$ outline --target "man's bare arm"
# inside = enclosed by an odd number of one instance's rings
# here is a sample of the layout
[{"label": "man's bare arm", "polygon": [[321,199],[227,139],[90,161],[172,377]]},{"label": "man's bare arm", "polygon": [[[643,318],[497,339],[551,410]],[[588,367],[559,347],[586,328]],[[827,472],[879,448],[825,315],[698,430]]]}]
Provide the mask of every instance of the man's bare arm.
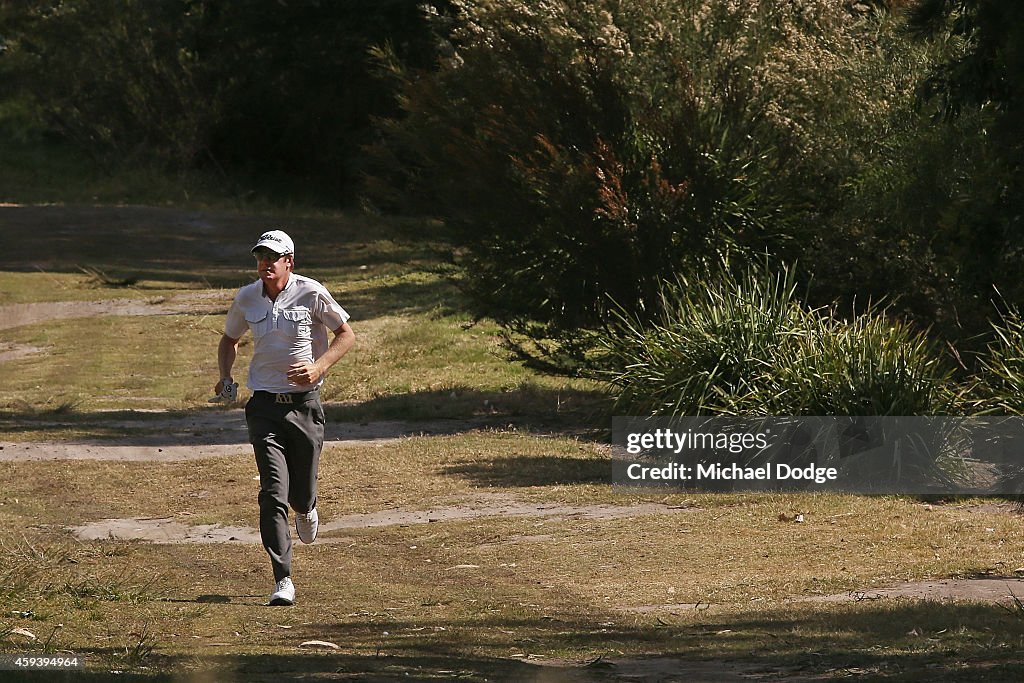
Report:
[{"label": "man's bare arm", "polygon": [[224,384],[224,379],[232,377],[232,369],[237,356],[237,352],[239,339],[230,337],[225,334],[221,337],[218,347],[218,364],[220,377],[215,388],[215,394],[219,396],[223,390]]}]

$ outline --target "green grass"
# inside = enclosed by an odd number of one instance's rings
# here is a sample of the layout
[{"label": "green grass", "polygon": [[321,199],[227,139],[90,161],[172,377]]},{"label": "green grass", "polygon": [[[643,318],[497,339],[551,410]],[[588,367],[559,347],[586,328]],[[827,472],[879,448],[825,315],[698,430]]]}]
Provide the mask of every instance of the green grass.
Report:
[{"label": "green grass", "polygon": [[[109,312],[116,313],[121,300],[183,306],[182,315],[124,316],[94,315],[0,330],[0,341],[41,349],[40,353],[4,363],[12,380],[0,387],[0,410],[29,418],[57,409],[88,414],[97,410],[141,408],[180,410],[204,409],[216,377],[216,346],[234,288],[255,279],[247,252],[252,236],[269,224],[293,225],[309,239],[298,242],[298,271],[322,280],[351,314],[359,340],[353,353],[333,370],[324,388],[325,399],[344,403],[347,419],[422,419],[494,416],[530,416],[563,421],[567,415],[592,414],[604,399],[603,391],[596,383],[543,376],[510,361],[493,321],[475,321],[464,309],[457,268],[446,261],[442,243],[413,241],[409,231],[421,226],[380,223],[344,214],[254,217],[233,213],[193,214],[140,207],[104,210],[61,207],[3,209],[20,235],[21,261],[47,270],[0,273],[1,304],[58,301],[112,301]],[[81,273],[83,262],[112,279],[136,278],[134,286],[109,286],[96,276]],[[244,336],[235,374],[244,379],[250,340]],[[72,223],[88,233],[88,240],[76,240]],[[54,250],[50,238],[57,237],[63,248]],[[171,238],[153,239],[170,231]]]},{"label": "green grass", "polygon": [[3,275],[4,287],[0,294],[0,306],[41,302],[78,301],[86,301],[95,300],[99,295],[116,296],[120,298],[145,299],[155,296],[151,290],[135,287],[104,291],[94,276],[84,273],[51,273],[40,270],[35,272],[8,272]]},{"label": "green grass", "polygon": [[[213,393],[208,377],[217,374],[215,352],[218,335],[214,319],[206,316],[156,316],[152,317],[99,317],[70,319],[59,325],[47,323],[18,328],[2,335],[8,340],[41,348],[45,351],[10,363],[11,379],[0,391],[0,404],[15,410],[22,406],[36,408],[70,404],[82,411],[130,406],[152,408],[178,408],[196,405]],[[154,353],[154,347],[160,347],[160,353]]]},{"label": "green grass", "polygon": [[[389,316],[351,322],[360,338],[356,349],[332,371],[323,391],[326,400],[345,402],[349,419],[399,419],[462,418],[502,414],[546,416],[552,419],[595,405],[601,395],[594,383],[538,376],[518,364],[509,362],[492,323],[471,326],[459,316],[432,317]],[[31,346],[42,351],[4,364],[10,379],[0,387],[0,410],[29,413],[71,405],[77,412],[134,408],[184,410],[205,408],[217,378],[216,351],[224,316],[203,312],[193,315],[71,318],[56,325],[48,322],[0,331],[0,341]],[[249,337],[243,337],[235,375],[244,379],[251,348]]]}]

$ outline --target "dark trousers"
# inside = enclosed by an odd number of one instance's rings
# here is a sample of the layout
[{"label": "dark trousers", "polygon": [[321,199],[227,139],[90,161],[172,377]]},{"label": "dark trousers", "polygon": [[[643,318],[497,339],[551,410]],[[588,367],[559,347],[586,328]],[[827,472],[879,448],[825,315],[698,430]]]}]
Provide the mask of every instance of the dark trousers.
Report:
[{"label": "dark trousers", "polygon": [[279,403],[278,395],[256,391],[246,405],[245,412],[250,442],[253,447],[260,478],[259,502],[261,540],[272,562],[275,581],[291,575],[292,545],[289,523],[289,506],[302,515],[316,506],[318,469],[324,437],[324,415],[318,391],[291,395],[293,403]]}]

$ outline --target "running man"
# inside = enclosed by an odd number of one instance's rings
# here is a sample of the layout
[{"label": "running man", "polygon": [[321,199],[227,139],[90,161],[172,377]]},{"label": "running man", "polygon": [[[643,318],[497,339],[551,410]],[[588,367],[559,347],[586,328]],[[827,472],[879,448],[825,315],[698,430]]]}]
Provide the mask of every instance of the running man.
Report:
[{"label": "running man", "polygon": [[[264,232],[252,249],[260,279],[238,291],[226,317],[225,330],[218,347],[218,364],[221,378],[214,390],[220,395],[233,383],[232,372],[240,338],[249,330],[255,342],[246,384],[253,393],[244,410],[260,478],[259,506],[261,539],[272,563],[275,585],[269,605],[294,605],[295,589],[292,580],[292,543],[289,528],[289,507],[295,510],[295,531],[302,542],[313,543],[318,529],[317,496],[318,465],[324,438],[325,419],[319,391],[327,371],[352,348],[356,336],[347,322],[349,316],[321,283],[293,272],[295,252],[293,240],[281,229]],[[328,330],[335,335],[328,344]]]}]

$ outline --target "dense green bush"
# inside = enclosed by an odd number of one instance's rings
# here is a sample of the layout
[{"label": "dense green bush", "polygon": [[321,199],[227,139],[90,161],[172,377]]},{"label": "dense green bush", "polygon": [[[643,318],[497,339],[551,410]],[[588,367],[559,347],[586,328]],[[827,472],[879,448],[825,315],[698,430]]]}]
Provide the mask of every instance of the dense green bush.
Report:
[{"label": "dense green bush", "polygon": [[616,414],[647,415],[945,415],[956,410],[949,369],[938,348],[923,334],[874,310],[844,321],[827,310],[809,310],[799,302],[792,270],[773,273],[765,268],[751,268],[738,275],[725,271],[707,283],[677,282],[663,291],[662,317],[654,324],[644,325],[624,312],[607,344],[612,363],[617,369],[611,380],[618,390]]},{"label": "dense green bush", "polygon": [[660,282],[681,275],[692,278],[723,256],[769,252],[788,260],[824,246],[842,254],[843,245],[834,245],[835,222],[849,179],[894,107],[903,106],[912,94],[912,79],[877,77],[890,61],[885,36],[894,35],[884,14],[850,12],[842,3],[825,1],[723,3],[704,0],[501,2],[458,0],[453,15],[433,15],[446,57],[436,71],[408,69],[394,59],[387,62],[402,87],[403,118],[387,121],[371,190],[377,204],[430,211],[443,217],[470,253],[470,286],[483,310],[506,321],[534,320],[571,335],[576,328],[599,328],[608,322],[610,299],[641,317],[657,314]]},{"label": "dense green bush", "polygon": [[148,146],[154,156],[181,163],[192,162],[208,145],[207,135],[224,103],[222,92],[213,91],[215,74],[212,63],[199,55],[204,17],[199,13],[184,12],[183,3],[101,0],[97,2],[48,2],[6,3],[0,8],[5,46],[0,63],[9,98],[15,94],[30,97],[48,129],[65,136],[99,158],[130,157]]},{"label": "dense green bush", "polygon": [[392,86],[377,78],[369,53],[371,46],[387,43],[410,64],[428,65],[434,57],[422,15],[412,0],[349,0],[345,2],[240,0],[34,0],[0,4],[0,74],[5,86],[0,101],[14,99],[31,102],[45,132],[67,138],[108,168],[146,161],[179,170],[202,166],[235,175],[287,179],[337,201],[351,195],[361,161],[360,147],[372,138],[372,117],[395,112]]},{"label": "dense green bush", "polygon": [[[970,340],[986,329],[993,283],[1016,304],[1024,297],[1017,273],[1022,263],[1020,156],[1017,76],[1006,71],[1019,58],[1024,12],[1007,3],[875,3],[878,13],[850,11],[852,4],[819,1],[727,3],[699,1],[634,3],[561,0],[547,3],[460,1],[453,15],[433,15],[445,58],[437,71],[424,72],[388,62],[402,89],[403,118],[386,121],[372,196],[383,205],[427,210],[443,217],[469,251],[470,288],[482,310],[519,329],[521,320],[539,321],[546,332],[579,341],[579,328],[602,329],[612,300],[642,318],[658,315],[660,282],[680,276],[693,281],[724,255],[734,262],[762,253],[803,264],[806,301],[856,311],[872,300],[952,341]],[[941,4],[947,12],[925,41],[913,37],[902,20],[884,10]],[[965,65],[976,65],[985,75],[984,83],[972,83]]]},{"label": "dense green bush", "polygon": [[996,286],[1005,300],[1019,305],[1024,299],[1019,272],[1024,263],[1024,231],[1020,230],[1024,206],[1020,169],[1024,161],[1019,108],[1024,87],[1024,5],[1010,0],[923,0],[914,4],[903,32],[885,36],[894,67],[873,73],[883,84],[902,73],[904,81],[890,90],[895,93],[913,93],[913,99],[902,97],[883,120],[874,141],[858,150],[859,165],[847,182],[841,212],[830,219],[831,239],[823,241],[814,269],[816,302],[887,299],[892,310],[928,324],[936,334],[974,352],[987,329]]}]

